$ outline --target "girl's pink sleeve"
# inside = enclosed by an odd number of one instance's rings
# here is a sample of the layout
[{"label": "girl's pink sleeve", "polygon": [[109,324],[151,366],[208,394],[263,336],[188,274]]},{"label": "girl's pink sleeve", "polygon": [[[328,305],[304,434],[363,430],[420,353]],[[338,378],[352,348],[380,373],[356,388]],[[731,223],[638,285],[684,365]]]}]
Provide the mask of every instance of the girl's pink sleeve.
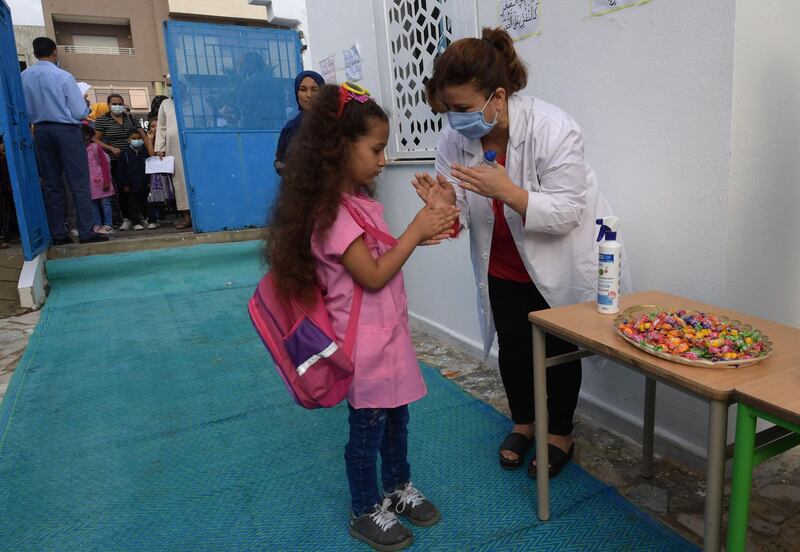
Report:
[{"label": "girl's pink sleeve", "polygon": [[364,233],[364,230],[358,225],[344,206],[340,206],[335,220],[324,238],[316,240],[321,251],[325,256],[340,258],[351,244],[360,236]]}]

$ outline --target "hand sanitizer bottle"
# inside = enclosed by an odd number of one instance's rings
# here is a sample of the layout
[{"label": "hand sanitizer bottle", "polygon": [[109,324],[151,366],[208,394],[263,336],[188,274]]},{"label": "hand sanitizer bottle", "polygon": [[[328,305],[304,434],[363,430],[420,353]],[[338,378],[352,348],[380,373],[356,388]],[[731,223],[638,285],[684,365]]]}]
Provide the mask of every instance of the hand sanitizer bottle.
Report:
[{"label": "hand sanitizer bottle", "polygon": [[616,240],[617,231],[621,221],[616,217],[610,216],[600,219],[595,222],[602,227],[596,241],[600,242],[599,249],[598,272],[597,308],[600,313],[607,314],[614,314],[619,312],[620,308],[621,256],[622,244]]}]

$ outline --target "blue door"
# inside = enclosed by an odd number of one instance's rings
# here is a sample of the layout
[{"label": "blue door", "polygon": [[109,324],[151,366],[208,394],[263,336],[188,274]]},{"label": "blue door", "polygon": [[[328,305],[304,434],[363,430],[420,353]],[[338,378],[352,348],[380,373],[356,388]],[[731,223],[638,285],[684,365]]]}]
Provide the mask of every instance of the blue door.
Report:
[{"label": "blue door", "polygon": [[267,213],[276,197],[279,180],[272,166],[279,133],[286,121],[297,114],[293,83],[295,75],[302,70],[300,44],[297,32],[219,24],[167,21],[165,27],[168,61],[190,203],[195,231],[202,232],[265,226]]},{"label": "blue door", "polygon": [[0,101],[2,105],[0,112],[0,131],[5,150],[25,259],[31,260],[47,249],[50,243],[50,237],[39,180],[34,148],[26,111],[10,11],[5,2],[0,0]]}]

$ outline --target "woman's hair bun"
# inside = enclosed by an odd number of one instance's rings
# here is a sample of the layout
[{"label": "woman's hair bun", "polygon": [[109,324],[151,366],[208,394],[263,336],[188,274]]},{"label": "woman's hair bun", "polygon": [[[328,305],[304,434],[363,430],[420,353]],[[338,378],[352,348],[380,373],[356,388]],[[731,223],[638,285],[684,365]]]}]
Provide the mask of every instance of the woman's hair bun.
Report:
[{"label": "woman's hair bun", "polygon": [[527,84],[527,71],[522,61],[515,50],[513,38],[502,28],[492,28],[486,27],[482,29],[482,39],[491,43],[494,48],[499,51],[506,63],[508,73],[507,73],[510,86],[513,90],[509,90],[509,94],[523,89]]}]

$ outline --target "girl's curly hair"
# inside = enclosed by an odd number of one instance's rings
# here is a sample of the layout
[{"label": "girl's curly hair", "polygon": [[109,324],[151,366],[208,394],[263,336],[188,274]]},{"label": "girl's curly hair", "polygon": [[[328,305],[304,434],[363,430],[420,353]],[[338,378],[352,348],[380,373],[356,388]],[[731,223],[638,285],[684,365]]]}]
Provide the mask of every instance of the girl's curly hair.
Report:
[{"label": "girl's curly hair", "polygon": [[377,120],[388,122],[388,116],[372,98],[365,102],[348,101],[339,117],[339,86],[327,85],[322,87],[315,97],[311,109],[304,113],[300,128],[288,148],[279,195],[269,219],[265,240],[264,256],[278,290],[286,297],[308,300],[317,281],[315,265],[311,250],[311,237],[314,230],[324,236],[334,222],[340,203],[342,178],[347,178],[349,165],[349,145],[367,135]]}]

